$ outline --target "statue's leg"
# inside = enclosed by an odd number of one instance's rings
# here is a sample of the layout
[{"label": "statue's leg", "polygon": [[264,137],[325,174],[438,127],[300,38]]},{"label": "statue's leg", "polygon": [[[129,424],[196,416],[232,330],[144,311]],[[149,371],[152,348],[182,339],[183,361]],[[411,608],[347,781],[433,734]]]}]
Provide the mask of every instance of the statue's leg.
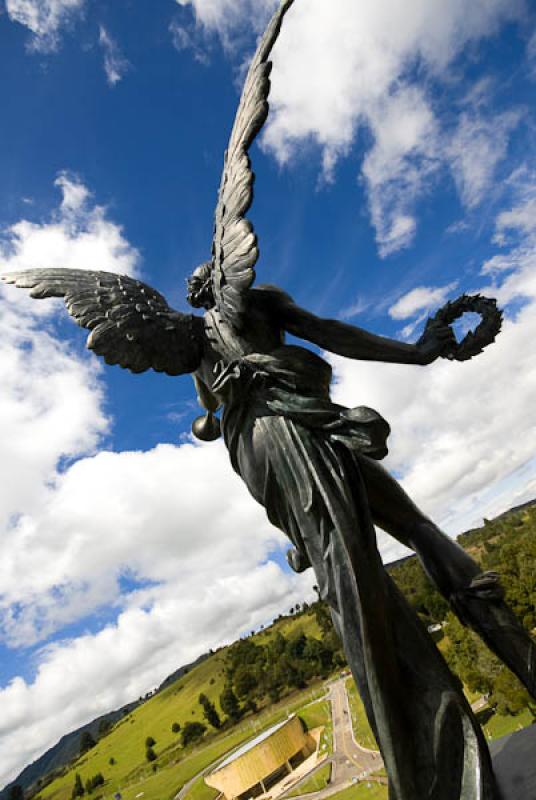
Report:
[{"label": "statue's leg", "polygon": [[453,540],[445,534],[417,508],[401,487],[378,462],[362,457],[360,461],[373,519],[378,526],[415,551],[425,571],[446,599],[462,622],[478,633],[488,646],[518,677],[533,697],[536,697],[536,645],[502,598],[502,591],[496,573],[482,573],[478,564]]}]

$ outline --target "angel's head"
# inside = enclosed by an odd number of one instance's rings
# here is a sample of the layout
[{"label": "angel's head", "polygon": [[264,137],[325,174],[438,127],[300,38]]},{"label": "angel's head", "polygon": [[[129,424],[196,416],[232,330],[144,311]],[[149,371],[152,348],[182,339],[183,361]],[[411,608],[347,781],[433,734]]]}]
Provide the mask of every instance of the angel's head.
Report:
[{"label": "angel's head", "polygon": [[203,308],[208,309],[213,308],[215,304],[212,289],[212,262],[205,262],[196,268],[192,274],[187,280],[188,293],[187,299],[191,306],[195,308]]}]

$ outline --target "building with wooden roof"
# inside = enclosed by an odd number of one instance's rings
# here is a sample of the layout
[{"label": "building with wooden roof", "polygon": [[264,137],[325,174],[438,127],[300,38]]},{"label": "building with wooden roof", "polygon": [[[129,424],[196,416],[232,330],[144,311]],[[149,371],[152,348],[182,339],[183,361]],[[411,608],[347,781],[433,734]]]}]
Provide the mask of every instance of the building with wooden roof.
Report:
[{"label": "building with wooden roof", "polygon": [[293,715],[286,720],[271,728],[247,743],[222,762],[214,771],[205,777],[205,782],[210,786],[219,790],[227,800],[247,800],[263,794],[290,773],[310,755],[316,750],[315,740],[306,732],[299,717]]}]

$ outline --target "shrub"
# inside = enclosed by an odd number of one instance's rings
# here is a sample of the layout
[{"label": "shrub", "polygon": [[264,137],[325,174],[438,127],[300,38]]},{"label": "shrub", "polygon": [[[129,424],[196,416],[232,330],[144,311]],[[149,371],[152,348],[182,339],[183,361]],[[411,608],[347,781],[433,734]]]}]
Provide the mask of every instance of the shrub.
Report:
[{"label": "shrub", "polygon": [[75,777],[75,782],[72,791],[71,796],[73,799],[78,797],[82,797],[84,794],[84,788],[81,779],[80,775],[77,773]]},{"label": "shrub", "polygon": [[200,722],[195,721],[193,722],[187,722],[184,726],[181,732],[181,740],[184,747],[191,742],[200,739],[206,731],[206,726]]}]

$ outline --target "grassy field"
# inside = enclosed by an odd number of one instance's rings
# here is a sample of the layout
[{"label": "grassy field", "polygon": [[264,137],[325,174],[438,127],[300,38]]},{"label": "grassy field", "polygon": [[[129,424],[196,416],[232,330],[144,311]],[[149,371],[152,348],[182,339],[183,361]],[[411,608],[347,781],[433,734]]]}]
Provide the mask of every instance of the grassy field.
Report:
[{"label": "grassy field", "polygon": [[330,796],[329,800],[388,800],[388,791],[387,786],[375,783],[365,781],[350,787]]},{"label": "grassy field", "polygon": [[[515,716],[504,716],[494,713],[486,706],[477,714],[477,718],[481,725],[489,741],[511,734],[528,726],[533,723],[533,717],[528,709]],[[368,724],[363,705],[356,689],[353,679],[349,678],[346,683],[353,724],[354,734],[357,742],[366,748],[377,749],[376,741]],[[472,703],[480,695],[466,693]]]},{"label": "grassy field", "polygon": [[331,763],[328,763],[315,772],[314,775],[304,782],[291,792],[285,795],[286,798],[290,798],[322,790],[329,784],[331,777],[332,767]]},{"label": "grassy field", "polygon": [[[169,800],[186,783],[213,763],[261,731],[308,705],[325,693],[321,683],[300,692],[295,692],[277,704],[272,705],[224,732],[210,731],[195,748],[183,749],[180,743],[180,735],[172,732],[172,725],[176,722],[182,726],[186,721],[204,721],[198,699],[202,691],[219,708],[219,697],[224,686],[226,649],[221,649],[166,689],[149,700],[114,726],[110,734],[99,740],[96,746],[70,766],[63,775],[44,788],[38,796],[44,800],[70,800],[76,773],[80,774],[83,782],[100,772],[105,777],[105,785],[92,794],[92,800],[111,797],[119,790],[125,800],[133,800],[143,791],[144,800]],[[280,630],[287,637],[302,630],[310,636],[319,632],[312,614],[282,619],[269,629],[259,634],[265,642]],[[188,795],[189,800],[212,800],[215,795],[202,781],[196,781]],[[323,725],[325,715],[317,703],[304,711],[305,718],[312,723],[318,718]],[[155,741],[156,762],[147,763],[145,741],[150,735]]]},{"label": "grassy field", "polygon": [[348,678],[346,682],[346,688],[347,690],[354,734],[356,741],[362,746],[369,749],[379,750],[374,736],[371,730],[366,716],[364,707],[355,685],[353,678]]},{"label": "grassy field", "polygon": [[477,716],[489,741],[511,734],[528,726],[533,723],[533,718],[528,709],[515,716],[505,716],[497,714],[492,714],[489,717],[489,710],[486,706]]},{"label": "grassy field", "polygon": [[186,795],[187,800],[213,800],[220,794],[219,790],[209,787],[205,782],[203,776],[199,776],[193,783]]},{"label": "grassy field", "polygon": [[308,614],[286,617],[273,623],[270,627],[259,632],[255,637],[255,642],[259,644],[265,644],[273,638],[278,632],[287,638],[290,638],[298,633],[303,632],[306,636],[321,639],[321,632],[313,612]]},{"label": "grassy field", "polygon": [[333,737],[331,707],[329,701],[325,700],[320,701],[305,707],[299,711],[299,715],[306,725],[309,730],[322,726],[323,730],[320,741],[320,755],[331,755],[333,751]]},{"label": "grassy field", "polygon": [[[75,773],[80,772],[83,781],[101,771],[114,790],[150,776],[154,779],[152,765],[145,760],[145,741],[150,735],[156,742],[154,749],[158,756],[158,770],[164,764],[172,762],[178,758],[179,737],[170,730],[174,721],[182,725],[187,721],[202,720],[202,711],[197,699],[202,691],[216,704],[223,687],[224,665],[222,651],[201,664],[165,690],[152,698],[118,723],[109,735],[100,740],[95,748],[79,759],[63,778],[56,780],[41,792],[42,799],[53,798],[60,800],[70,797]],[[110,759],[114,760],[115,764],[110,764]]]}]

